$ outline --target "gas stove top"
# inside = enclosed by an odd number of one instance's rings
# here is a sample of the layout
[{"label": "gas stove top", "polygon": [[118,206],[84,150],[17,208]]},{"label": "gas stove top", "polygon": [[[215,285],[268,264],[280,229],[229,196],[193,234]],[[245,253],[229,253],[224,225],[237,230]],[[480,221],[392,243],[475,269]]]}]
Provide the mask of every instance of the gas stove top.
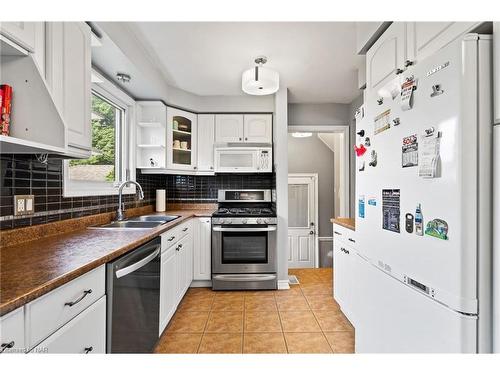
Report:
[{"label": "gas stove top", "polygon": [[223,217],[272,217],[277,216],[272,208],[266,208],[244,207],[227,207],[221,206],[212,216]]}]

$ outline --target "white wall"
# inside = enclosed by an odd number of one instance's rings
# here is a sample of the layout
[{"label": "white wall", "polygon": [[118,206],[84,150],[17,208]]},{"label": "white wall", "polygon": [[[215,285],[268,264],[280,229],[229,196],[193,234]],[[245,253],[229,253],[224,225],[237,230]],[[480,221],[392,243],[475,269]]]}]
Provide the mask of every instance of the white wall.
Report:
[{"label": "white wall", "polygon": [[115,75],[118,71],[127,73],[132,76],[131,82],[126,84],[118,83],[121,88],[134,98],[140,100],[161,100],[170,105],[196,112],[274,112],[274,97],[270,95],[260,97],[243,94],[239,96],[200,96],[172,86],[168,85],[154,58],[147,49],[138,39],[133,31],[124,22],[97,22],[96,25],[104,34],[103,38],[104,46],[93,49],[93,64],[112,80],[116,82]]},{"label": "white wall", "polygon": [[278,222],[277,240],[278,256],[278,280],[282,281],[282,285],[287,285],[288,279],[288,131],[287,127],[288,123],[288,93],[286,88],[281,88],[275,95],[275,103],[273,125],[274,159],[276,174],[276,206]]}]

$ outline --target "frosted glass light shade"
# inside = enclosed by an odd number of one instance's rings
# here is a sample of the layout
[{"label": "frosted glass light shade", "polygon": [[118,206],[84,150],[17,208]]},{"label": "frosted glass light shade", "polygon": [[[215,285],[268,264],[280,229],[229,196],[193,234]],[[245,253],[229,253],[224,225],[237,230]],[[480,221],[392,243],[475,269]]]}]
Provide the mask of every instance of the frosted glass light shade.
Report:
[{"label": "frosted glass light shade", "polygon": [[[259,66],[249,69],[244,72],[242,76],[242,90],[246,93],[252,95],[268,95],[273,94],[278,91],[279,87],[279,75],[276,71],[266,68]],[[256,80],[256,69],[258,69],[258,80]]]}]

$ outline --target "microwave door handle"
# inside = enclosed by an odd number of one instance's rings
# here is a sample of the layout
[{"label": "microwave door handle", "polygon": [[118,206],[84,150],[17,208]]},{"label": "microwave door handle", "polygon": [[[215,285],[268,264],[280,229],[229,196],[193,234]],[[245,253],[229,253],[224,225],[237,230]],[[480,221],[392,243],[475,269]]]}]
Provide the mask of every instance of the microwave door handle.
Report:
[{"label": "microwave door handle", "polygon": [[229,228],[218,226],[213,226],[212,230],[215,232],[269,232],[276,231],[276,226],[270,226],[262,228],[252,228],[248,227],[242,228]]}]

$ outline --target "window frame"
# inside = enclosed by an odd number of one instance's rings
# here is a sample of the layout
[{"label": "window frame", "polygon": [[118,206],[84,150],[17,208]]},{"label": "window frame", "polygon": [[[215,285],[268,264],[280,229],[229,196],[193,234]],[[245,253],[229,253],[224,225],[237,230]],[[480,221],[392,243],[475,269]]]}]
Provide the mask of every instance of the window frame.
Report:
[{"label": "window frame", "polygon": [[[135,163],[135,134],[134,130],[135,108],[135,100],[119,88],[113,83],[94,70],[91,75],[99,82],[92,82],[92,94],[96,94],[119,108],[123,109],[123,121],[115,136],[119,155],[117,162],[115,160],[115,173],[119,170],[120,181],[108,182],[95,182],[72,180],[69,177],[69,160],[64,160],[63,175],[63,197],[96,196],[117,195],[120,183],[126,180],[135,180],[136,176]],[[123,194],[136,194],[136,185],[131,185],[123,188]]]}]

